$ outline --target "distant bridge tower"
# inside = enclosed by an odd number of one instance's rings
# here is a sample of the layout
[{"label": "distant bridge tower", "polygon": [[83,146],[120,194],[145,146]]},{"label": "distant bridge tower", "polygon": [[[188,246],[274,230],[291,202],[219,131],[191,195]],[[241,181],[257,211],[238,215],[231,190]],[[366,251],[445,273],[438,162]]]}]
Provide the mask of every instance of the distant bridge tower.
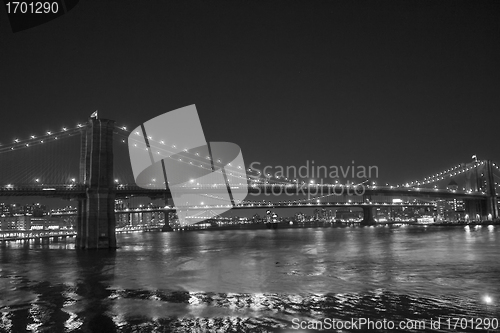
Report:
[{"label": "distant bridge tower", "polygon": [[113,180],[113,140],[114,120],[91,118],[88,125],[82,134],[80,164],[80,180],[86,187],[85,197],[80,199],[78,205],[77,234],[75,245],[77,249],[89,249],[116,248],[116,240],[115,227],[116,223],[114,207],[115,203],[115,196]]},{"label": "distant bridge tower", "polygon": [[491,214],[491,218],[494,220],[498,219],[499,215],[498,206],[498,200],[496,192],[495,185],[493,169],[493,164],[491,160],[487,160],[485,164],[485,171],[487,183],[487,211],[488,215]]},{"label": "distant bridge tower", "polygon": [[490,219],[494,220],[499,218],[499,213],[497,201],[498,201],[495,186],[493,168],[493,164],[491,160],[476,161],[474,163],[470,163],[470,171],[466,173],[466,180],[465,189],[474,191],[485,192],[487,196],[485,200],[480,200],[474,199],[466,200],[467,211],[472,218],[479,214],[481,219]]}]

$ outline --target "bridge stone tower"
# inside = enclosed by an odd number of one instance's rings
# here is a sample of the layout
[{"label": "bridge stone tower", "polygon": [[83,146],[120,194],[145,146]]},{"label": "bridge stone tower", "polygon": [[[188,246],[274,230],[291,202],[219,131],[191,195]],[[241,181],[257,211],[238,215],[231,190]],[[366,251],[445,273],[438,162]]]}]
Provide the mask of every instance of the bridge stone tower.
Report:
[{"label": "bridge stone tower", "polygon": [[497,220],[499,216],[498,198],[495,187],[494,172],[493,167],[495,166],[491,160],[485,160],[477,162],[476,160],[477,166],[473,167],[473,163],[470,164],[470,171],[465,174],[466,178],[465,186],[466,190],[478,191],[486,193],[486,198],[481,200],[475,199],[465,199],[468,214],[472,217],[479,215],[480,218],[484,220]]},{"label": "bridge stone tower", "polygon": [[363,213],[363,219],[361,222],[362,225],[372,225],[376,224],[374,217],[373,211],[373,207],[362,207]]},{"label": "bridge stone tower", "polygon": [[77,235],[75,245],[77,249],[89,249],[116,248],[116,238],[115,229],[116,221],[114,209],[115,201],[115,196],[113,180],[113,142],[114,120],[91,118],[88,126],[82,134],[80,162],[80,180],[86,187],[85,197],[80,199],[78,204]]}]

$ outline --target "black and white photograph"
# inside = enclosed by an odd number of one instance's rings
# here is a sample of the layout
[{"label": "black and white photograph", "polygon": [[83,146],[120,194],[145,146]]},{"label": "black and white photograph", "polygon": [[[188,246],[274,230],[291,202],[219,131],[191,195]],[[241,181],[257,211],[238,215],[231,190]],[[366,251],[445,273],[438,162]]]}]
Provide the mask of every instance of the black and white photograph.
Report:
[{"label": "black and white photograph", "polygon": [[251,332],[500,332],[500,0],[80,0],[18,1],[2,0],[0,10],[0,332],[129,333],[138,332]]}]

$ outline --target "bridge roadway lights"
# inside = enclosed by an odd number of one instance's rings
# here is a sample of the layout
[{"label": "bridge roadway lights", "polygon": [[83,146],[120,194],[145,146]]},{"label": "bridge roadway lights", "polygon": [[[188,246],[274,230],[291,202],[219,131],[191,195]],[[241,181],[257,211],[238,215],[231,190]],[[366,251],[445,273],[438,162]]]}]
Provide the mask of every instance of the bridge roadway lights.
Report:
[{"label": "bridge roadway lights", "polygon": [[116,248],[115,214],[114,209],[115,199],[113,169],[113,141],[114,121],[106,119],[90,119],[89,124],[82,136],[80,162],[80,179],[86,186],[85,198],[80,199],[78,203],[77,234],[75,245],[75,249],[91,249]]},{"label": "bridge roadway lights", "polygon": [[372,225],[376,224],[375,220],[373,216],[373,207],[362,207],[363,211],[363,219],[361,223],[361,225]]}]

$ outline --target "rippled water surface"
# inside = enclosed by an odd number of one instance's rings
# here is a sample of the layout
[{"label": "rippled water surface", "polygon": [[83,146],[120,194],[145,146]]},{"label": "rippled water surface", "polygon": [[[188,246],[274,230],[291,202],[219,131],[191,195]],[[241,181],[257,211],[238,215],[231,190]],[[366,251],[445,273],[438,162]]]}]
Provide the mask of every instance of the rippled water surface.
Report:
[{"label": "rippled water surface", "polygon": [[[10,243],[0,248],[0,332],[34,332],[258,332],[291,331],[300,320],[306,323],[321,321],[325,319],[350,321],[354,318],[385,319],[395,321],[413,320],[426,321],[426,331],[431,331],[431,320],[455,318],[500,318],[500,228],[486,227],[466,230],[462,227],[402,227],[398,228],[367,227],[363,228],[326,228],[267,230],[241,230],[118,234],[119,249],[115,251],[74,251],[74,243],[53,243],[42,245],[27,243]],[[448,331],[443,323],[437,331]]]}]

